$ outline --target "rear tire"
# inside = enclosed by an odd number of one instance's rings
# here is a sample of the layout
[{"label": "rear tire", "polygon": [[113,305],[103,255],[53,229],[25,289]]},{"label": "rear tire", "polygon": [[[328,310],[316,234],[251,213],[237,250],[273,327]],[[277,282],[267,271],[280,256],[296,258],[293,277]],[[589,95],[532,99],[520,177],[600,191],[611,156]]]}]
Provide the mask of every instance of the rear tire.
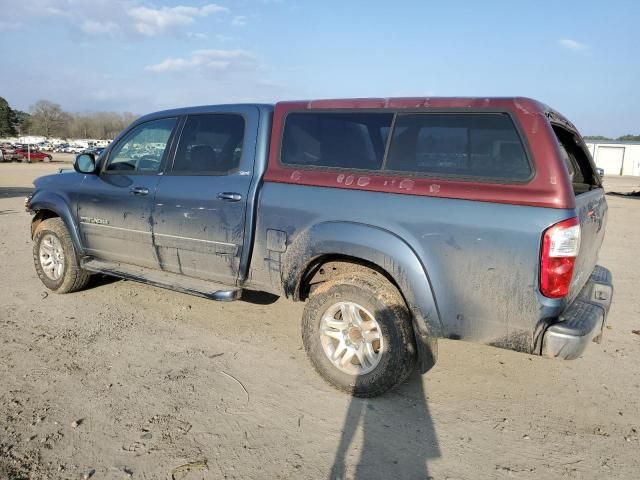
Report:
[{"label": "rear tire", "polygon": [[351,273],[342,274],[321,284],[311,293],[303,314],[302,331],[304,345],[308,356],[317,372],[335,388],[358,397],[372,397],[380,395],[405,381],[414,369],[417,356],[410,314],[398,290],[382,276],[372,271],[357,270]]},{"label": "rear tire", "polygon": [[44,285],[55,293],[70,293],[84,288],[89,281],[90,273],[81,269],[75,249],[69,233],[61,218],[56,217],[43,220],[36,228],[33,240],[33,258],[37,274]]}]

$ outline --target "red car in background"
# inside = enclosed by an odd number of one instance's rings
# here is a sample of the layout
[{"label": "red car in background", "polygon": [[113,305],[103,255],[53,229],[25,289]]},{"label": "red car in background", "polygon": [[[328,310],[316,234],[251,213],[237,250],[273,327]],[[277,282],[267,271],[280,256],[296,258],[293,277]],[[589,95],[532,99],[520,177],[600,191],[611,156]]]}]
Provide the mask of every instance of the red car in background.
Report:
[{"label": "red car in background", "polygon": [[36,162],[52,162],[52,157],[50,154],[42,152],[36,149],[29,149],[25,147],[19,147],[12,150],[6,149],[3,148],[3,161],[16,161],[29,162],[27,161]]}]

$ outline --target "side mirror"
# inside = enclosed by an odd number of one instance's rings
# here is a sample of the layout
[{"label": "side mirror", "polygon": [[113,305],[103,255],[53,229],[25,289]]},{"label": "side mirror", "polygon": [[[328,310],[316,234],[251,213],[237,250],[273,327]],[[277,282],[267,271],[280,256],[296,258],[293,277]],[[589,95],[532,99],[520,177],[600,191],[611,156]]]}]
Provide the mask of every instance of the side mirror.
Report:
[{"label": "side mirror", "polygon": [[77,172],[85,174],[92,174],[96,173],[96,162],[94,154],[90,153],[84,153],[76,156],[74,164],[74,168]]}]

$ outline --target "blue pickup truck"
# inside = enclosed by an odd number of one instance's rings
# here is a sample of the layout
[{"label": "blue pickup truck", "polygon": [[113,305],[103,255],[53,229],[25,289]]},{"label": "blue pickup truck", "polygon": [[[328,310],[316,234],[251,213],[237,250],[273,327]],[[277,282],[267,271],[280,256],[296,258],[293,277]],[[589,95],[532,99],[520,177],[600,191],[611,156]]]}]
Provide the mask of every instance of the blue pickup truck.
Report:
[{"label": "blue pickup truck", "polygon": [[403,382],[416,367],[424,373],[436,362],[438,337],[463,340],[566,360],[579,357],[591,341],[600,341],[613,295],[611,273],[596,264],[608,213],[600,177],[578,131],[566,118],[540,102],[525,98],[374,98],[195,107],[153,113],[135,121],[98,157],[88,152],[77,156],[73,171],[38,178],[25,206],[33,216],[31,230],[35,268],[43,284],[57,294],[83,289],[92,273],[99,272],[222,301],[241,300],[243,291],[263,291],[306,303],[302,323],[302,338],[310,360],[322,377],[339,389],[360,397],[376,396]]}]

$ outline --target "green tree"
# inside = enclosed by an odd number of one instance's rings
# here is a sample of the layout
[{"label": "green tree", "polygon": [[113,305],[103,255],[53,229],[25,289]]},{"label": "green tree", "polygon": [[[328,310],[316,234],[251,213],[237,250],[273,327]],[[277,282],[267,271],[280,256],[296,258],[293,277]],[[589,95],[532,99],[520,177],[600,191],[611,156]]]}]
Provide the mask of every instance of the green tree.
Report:
[{"label": "green tree", "polygon": [[585,140],[600,141],[613,140],[610,138],[605,136],[599,135],[588,135],[583,137],[584,139]]},{"label": "green tree", "polygon": [[30,128],[32,124],[31,119],[31,115],[26,112],[18,110],[14,110],[15,115],[17,120],[16,127],[18,135],[24,135],[28,133]]},{"label": "green tree", "polygon": [[634,135],[628,134],[617,138],[617,140],[622,141],[631,141],[636,142],[640,141],[640,135]]},{"label": "green tree", "polygon": [[9,136],[15,136],[17,133],[16,128],[17,124],[17,120],[15,112],[11,108],[8,103],[4,98],[0,97],[0,137]]}]

